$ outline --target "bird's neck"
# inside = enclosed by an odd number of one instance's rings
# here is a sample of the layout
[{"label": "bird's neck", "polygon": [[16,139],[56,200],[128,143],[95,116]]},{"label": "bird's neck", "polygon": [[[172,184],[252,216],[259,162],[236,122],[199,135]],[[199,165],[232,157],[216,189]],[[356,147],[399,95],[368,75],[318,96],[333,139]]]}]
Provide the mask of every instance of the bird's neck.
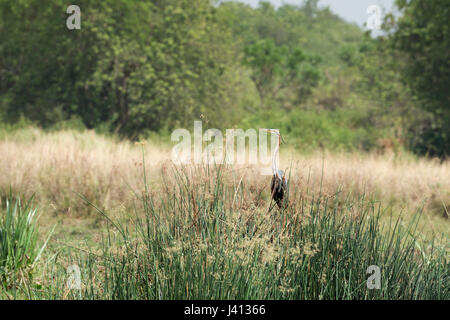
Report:
[{"label": "bird's neck", "polygon": [[279,143],[278,143],[274,151],[272,158],[272,166],[273,174],[276,175],[278,174],[277,157],[277,155],[279,151]]}]

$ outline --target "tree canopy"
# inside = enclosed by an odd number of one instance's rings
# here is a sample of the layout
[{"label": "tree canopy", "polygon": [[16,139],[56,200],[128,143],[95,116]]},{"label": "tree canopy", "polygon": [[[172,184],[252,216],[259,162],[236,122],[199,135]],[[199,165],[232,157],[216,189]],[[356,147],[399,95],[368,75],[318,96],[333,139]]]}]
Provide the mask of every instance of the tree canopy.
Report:
[{"label": "tree canopy", "polygon": [[318,7],[318,0],[309,0],[300,5],[283,5],[278,8],[263,0],[256,9],[239,2],[221,2],[206,0],[133,0],[77,1],[81,11],[81,29],[69,30],[66,26],[68,4],[55,0],[40,2],[24,0],[0,0],[0,122],[12,124],[25,119],[45,128],[68,122],[134,139],[153,133],[162,134],[180,126],[188,127],[201,116],[208,119],[208,125],[223,128],[239,126],[278,126],[301,147],[320,146],[338,149],[357,148],[367,150],[383,147],[384,142],[422,154],[444,157],[450,153],[449,76],[450,47],[448,17],[449,1],[397,0],[400,17],[388,15],[384,24],[385,34],[376,38],[340,18],[327,8]]}]

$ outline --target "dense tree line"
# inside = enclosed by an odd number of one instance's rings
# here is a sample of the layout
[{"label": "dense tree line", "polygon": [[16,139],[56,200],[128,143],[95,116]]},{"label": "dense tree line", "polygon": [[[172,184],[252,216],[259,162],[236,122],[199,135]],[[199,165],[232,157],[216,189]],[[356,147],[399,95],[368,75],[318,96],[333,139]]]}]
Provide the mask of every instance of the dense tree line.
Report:
[{"label": "dense tree line", "polygon": [[375,38],[341,19],[326,8],[318,8],[318,0],[307,0],[300,6],[284,5],[277,9],[265,1],[256,8],[237,2],[215,3],[209,0],[132,0],[78,1],[81,11],[81,30],[67,30],[67,4],[58,0],[35,1],[0,0],[0,119],[5,123],[14,123],[24,118],[44,127],[51,127],[67,121],[133,138],[152,132],[164,132],[180,126],[191,126],[193,120],[203,115],[211,126],[220,127],[265,125],[278,126],[302,145],[370,149],[375,148],[385,139],[421,154],[444,156],[450,154],[449,103],[449,2],[444,0],[398,0],[397,4],[403,14],[398,18],[388,15],[384,25],[387,35]]},{"label": "dense tree line", "polygon": [[41,2],[1,0],[1,82],[2,106],[9,121],[16,121],[22,114],[44,126],[73,117],[79,117],[87,127],[107,126],[113,131],[133,136],[145,129],[157,131],[165,126],[173,126],[186,123],[207,110],[220,110],[229,93],[229,84],[226,80],[225,69],[233,64],[230,52],[230,32],[225,28],[216,11],[207,0],[128,1],[123,0],[91,1],[78,1],[82,14],[82,25],[80,30],[67,30],[66,25],[66,4],[61,1],[47,1]]},{"label": "dense tree line", "polygon": [[413,126],[415,140],[411,146],[415,152],[443,156],[450,155],[450,11],[450,2],[445,0],[422,1],[418,0],[397,0],[396,4],[403,14],[397,21],[390,16],[386,27],[393,31],[389,38],[394,49],[402,54],[402,59],[407,59],[400,69],[403,75],[402,79],[411,89],[414,98],[425,113],[422,118],[416,119]]}]

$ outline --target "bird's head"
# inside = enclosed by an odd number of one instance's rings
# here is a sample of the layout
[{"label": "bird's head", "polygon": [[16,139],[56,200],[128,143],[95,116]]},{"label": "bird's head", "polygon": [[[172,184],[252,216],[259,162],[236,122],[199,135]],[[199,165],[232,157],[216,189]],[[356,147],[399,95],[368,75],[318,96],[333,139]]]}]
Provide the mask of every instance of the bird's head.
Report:
[{"label": "bird's head", "polygon": [[281,143],[285,143],[285,142],[279,130],[280,129],[271,129],[261,128],[261,130],[263,130],[272,134],[276,134],[278,136],[279,140],[279,145],[281,145]]}]

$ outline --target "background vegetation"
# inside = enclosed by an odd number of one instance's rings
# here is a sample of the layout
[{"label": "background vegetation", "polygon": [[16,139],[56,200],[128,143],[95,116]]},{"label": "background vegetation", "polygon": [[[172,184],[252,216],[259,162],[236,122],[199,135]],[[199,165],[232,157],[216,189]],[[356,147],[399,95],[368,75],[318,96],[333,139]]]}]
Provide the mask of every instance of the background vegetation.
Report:
[{"label": "background vegetation", "polygon": [[371,150],[388,148],[407,149],[419,154],[445,157],[449,152],[449,70],[448,1],[396,1],[402,14],[397,18],[388,14],[384,25],[385,35],[374,38],[357,27],[344,21],[326,8],[318,8],[318,1],[307,1],[301,6],[284,5],[277,9],[267,2],[263,2],[256,8],[237,2],[226,2],[215,5],[207,0],[129,1],[78,1],[82,14],[81,30],[68,30],[65,25],[66,3],[57,0],[34,3],[27,1],[0,0],[0,115],[5,123],[13,124],[25,118],[44,128],[67,126],[93,128],[103,133],[108,132],[135,139],[155,133],[165,135],[176,127],[192,127],[192,121],[204,114],[210,127],[254,126],[260,122],[278,128],[302,149],[314,148]]}]

